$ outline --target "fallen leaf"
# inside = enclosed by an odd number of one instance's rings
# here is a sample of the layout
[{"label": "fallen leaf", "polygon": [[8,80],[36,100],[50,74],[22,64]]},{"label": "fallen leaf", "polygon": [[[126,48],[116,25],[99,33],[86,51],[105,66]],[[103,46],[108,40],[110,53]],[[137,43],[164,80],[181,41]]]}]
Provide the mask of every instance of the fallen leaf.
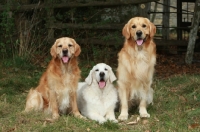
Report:
[{"label": "fallen leaf", "polygon": [[179,96],[179,99],[183,102],[187,102],[187,99],[183,96]]},{"label": "fallen leaf", "polygon": [[47,118],[44,120],[47,122],[53,123],[55,121],[53,119]]},{"label": "fallen leaf", "polygon": [[154,117],[155,121],[159,122],[159,119],[156,117]]},{"label": "fallen leaf", "polygon": [[136,121],[131,121],[133,122],[128,122],[127,125],[133,125],[139,123]]},{"label": "fallen leaf", "polygon": [[87,131],[89,132],[90,130],[90,128],[87,128]]},{"label": "fallen leaf", "polygon": [[193,129],[199,127],[200,127],[200,124],[194,123],[195,124],[190,124],[188,127],[188,129]]},{"label": "fallen leaf", "polygon": [[194,100],[197,101],[197,98],[194,94]]},{"label": "fallen leaf", "polygon": [[140,121],[140,117],[137,117],[136,121],[139,122]]},{"label": "fallen leaf", "polygon": [[46,121],[44,121],[43,126],[44,127],[46,127]]},{"label": "fallen leaf", "polygon": [[142,123],[144,125],[149,123],[149,121],[147,120],[143,120]]},{"label": "fallen leaf", "polygon": [[132,125],[136,124],[140,121],[140,117],[137,116],[136,118],[136,115],[132,115],[130,119],[133,120],[127,123],[128,125]]}]

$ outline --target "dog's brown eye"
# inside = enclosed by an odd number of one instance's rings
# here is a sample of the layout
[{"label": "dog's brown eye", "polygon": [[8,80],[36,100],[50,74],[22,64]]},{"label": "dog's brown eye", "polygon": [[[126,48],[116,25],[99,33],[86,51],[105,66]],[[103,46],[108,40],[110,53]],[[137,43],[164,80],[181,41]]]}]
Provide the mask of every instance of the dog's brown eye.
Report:
[{"label": "dog's brown eye", "polygon": [[62,47],[62,45],[58,45],[58,47]]},{"label": "dog's brown eye", "polygon": [[107,71],[106,67],[105,70],[106,71]]},{"label": "dog's brown eye", "polygon": [[68,44],[69,47],[73,46],[71,45],[73,44]]},{"label": "dog's brown eye", "polygon": [[147,26],[144,24],[141,26],[144,28]]},{"label": "dog's brown eye", "polygon": [[97,68],[95,71],[99,71]]},{"label": "dog's brown eye", "polygon": [[133,24],[132,28],[136,28],[135,24],[134,26]]}]

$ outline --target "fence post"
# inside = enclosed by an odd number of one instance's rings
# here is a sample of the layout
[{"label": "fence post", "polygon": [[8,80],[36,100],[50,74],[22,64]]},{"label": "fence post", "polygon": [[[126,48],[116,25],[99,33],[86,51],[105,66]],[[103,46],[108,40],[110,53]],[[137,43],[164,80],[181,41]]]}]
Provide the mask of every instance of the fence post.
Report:
[{"label": "fence post", "polygon": [[162,30],[162,35],[163,39],[168,40],[169,38],[169,23],[170,13],[168,12],[170,12],[169,8],[170,4],[170,0],[166,0],[162,1],[164,2],[163,8],[164,6],[163,11],[163,21],[162,19],[163,23]]},{"label": "fence post", "polygon": [[[52,25],[53,24],[53,20],[54,8],[53,9],[52,4],[52,3],[48,1],[50,0],[45,0],[44,2],[47,6],[48,4],[51,5],[47,10],[46,8],[47,16],[47,25]],[[48,28],[50,26],[47,26],[48,29],[48,34],[47,41],[48,43],[52,43],[54,39],[54,29],[52,28]]]},{"label": "fence post", "polygon": [[147,3],[143,4],[139,4],[139,16],[146,17],[147,18],[151,18],[149,16],[151,15],[148,14],[149,6],[150,8],[150,3]]}]

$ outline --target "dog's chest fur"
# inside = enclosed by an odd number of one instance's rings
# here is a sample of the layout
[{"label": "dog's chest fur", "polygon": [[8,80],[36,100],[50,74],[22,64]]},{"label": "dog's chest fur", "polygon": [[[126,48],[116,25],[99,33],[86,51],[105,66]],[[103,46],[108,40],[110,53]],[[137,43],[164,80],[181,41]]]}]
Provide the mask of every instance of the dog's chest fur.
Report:
[{"label": "dog's chest fur", "polygon": [[144,50],[139,50],[141,51],[136,51],[128,53],[130,54],[130,63],[131,71],[135,73],[131,73],[133,74],[137,77],[135,78],[141,78],[138,76],[143,76],[147,74],[149,66],[150,60],[150,55]]},{"label": "dog's chest fur", "polygon": [[89,87],[85,92],[84,90],[84,97],[88,102],[88,106],[86,107],[93,107],[92,109],[97,112],[101,115],[104,116],[110,107],[113,107],[114,108],[117,101],[117,93],[116,88],[115,90],[112,86],[104,88],[103,90],[98,89],[96,88],[95,90],[94,86]]},{"label": "dog's chest fur", "polygon": [[59,102],[59,109],[61,113],[66,114],[66,111],[69,106],[69,101],[70,103],[69,96],[69,89],[65,89],[61,91],[60,92],[60,93],[58,97],[59,99],[58,98]]},{"label": "dog's chest fur", "polygon": [[66,111],[69,106],[70,101],[69,96],[70,90],[72,90],[73,89],[71,85],[74,79],[75,79],[75,75],[72,74],[72,69],[68,67],[61,67],[61,73],[62,73],[60,77],[61,79],[59,80],[62,80],[62,86],[61,86],[59,91],[58,89],[58,97],[59,105],[59,109],[61,113],[66,114]]}]

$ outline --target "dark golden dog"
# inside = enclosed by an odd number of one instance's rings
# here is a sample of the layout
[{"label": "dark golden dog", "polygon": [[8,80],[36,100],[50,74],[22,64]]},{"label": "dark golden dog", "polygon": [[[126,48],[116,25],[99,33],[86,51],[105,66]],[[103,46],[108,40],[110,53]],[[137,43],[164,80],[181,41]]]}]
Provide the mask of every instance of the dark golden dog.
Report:
[{"label": "dark golden dog", "polygon": [[49,64],[47,70],[43,74],[40,80],[39,85],[35,88],[37,89],[31,89],[27,97],[25,110],[26,112],[32,110],[42,110],[52,114],[53,119],[57,119],[58,118],[60,113],[66,114],[68,108],[71,108],[73,114],[77,117],[82,117],[78,110],[76,98],[76,91],[78,83],[78,81],[80,77],[80,70],[78,66],[77,58],[78,57],[81,51],[80,46],[76,43],[74,39],[66,37],[64,37],[56,40],[56,41],[52,47],[51,50],[52,59]]}]

